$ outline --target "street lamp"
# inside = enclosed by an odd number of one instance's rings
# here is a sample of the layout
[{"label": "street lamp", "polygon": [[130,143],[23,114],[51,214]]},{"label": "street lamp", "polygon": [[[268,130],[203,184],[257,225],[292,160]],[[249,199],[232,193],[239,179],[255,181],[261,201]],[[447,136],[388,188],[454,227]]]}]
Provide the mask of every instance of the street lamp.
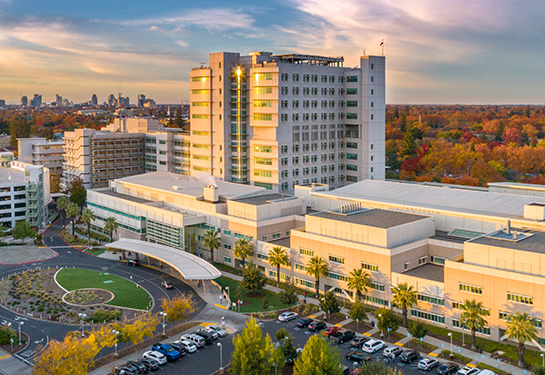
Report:
[{"label": "street lamp", "polygon": [[451,343],[450,346],[450,350],[452,356],[453,353],[452,347],[453,345],[453,341],[452,332],[449,332],[448,335],[450,338]]},{"label": "street lamp", "polygon": [[84,334],[84,319],[85,319],[87,315],[84,313],[80,313],[78,314],[81,318],[81,335],[83,338]]},{"label": "street lamp", "polygon": [[165,321],[167,314],[166,312],[161,311],[160,314],[160,316],[162,316],[163,321],[162,325],[163,329],[163,337],[166,337],[165,331],[165,327],[166,325]]},{"label": "street lamp", "polygon": [[20,323],[19,321],[19,346],[21,343],[21,326],[25,324],[24,323],[22,320]]},{"label": "street lamp", "polygon": [[217,343],[218,348],[219,346],[220,352],[220,374],[223,374],[223,368],[222,363],[223,365],[222,356],[222,345],[221,343]]},{"label": "street lamp", "polygon": [[112,334],[113,332],[115,336],[114,353],[114,357],[117,358],[118,355],[117,350],[118,343],[117,336],[120,332],[115,330],[112,330]]},{"label": "street lamp", "polygon": [[[381,332],[380,337],[383,338],[384,336],[384,334],[381,328]],[[382,317],[382,314],[379,314],[379,321]]]},{"label": "street lamp", "polygon": [[545,368],[545,357],[544,353],[541,353],[540,355],[542,358],[542,367]]},{"label": "street lamp", "polygon": [[225,288],[227,291],[229,299],[230,301],[230,291],[229,286],[226,286]]}]

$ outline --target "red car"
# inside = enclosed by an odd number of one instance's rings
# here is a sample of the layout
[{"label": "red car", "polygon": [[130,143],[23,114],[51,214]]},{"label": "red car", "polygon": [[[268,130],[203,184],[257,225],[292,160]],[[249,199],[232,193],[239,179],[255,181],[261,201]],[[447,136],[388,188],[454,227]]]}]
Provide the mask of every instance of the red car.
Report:
[{"label": "red car", "polygon": [[332,326],[327,328],[323,331],[323,335],[327,337],[329,337],[334,334],[338,332],[340,329],[341,328],[336,326]]}]

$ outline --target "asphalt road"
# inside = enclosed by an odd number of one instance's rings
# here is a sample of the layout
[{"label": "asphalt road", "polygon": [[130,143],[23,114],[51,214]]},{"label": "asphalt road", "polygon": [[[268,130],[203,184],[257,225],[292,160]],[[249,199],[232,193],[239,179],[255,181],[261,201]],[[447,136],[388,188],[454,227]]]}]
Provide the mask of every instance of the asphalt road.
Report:
[{"label": "asphalt road", "polygon": [[[139,284],[150,293],[156,303],[151,311],[156,312],[160,311],[159,301],[164,298],[170,298],[181,293],[194,295],[196,311],[190,316],[192,317],[198,314],[206,304],[193,290],[190,286],[175,278],[146,267],[132,267],[120,262],[95,257],[76,250],[64,242],[60,236],[62,225],[62,219],[59,219],[48,228],[44,235],[44,243],[58,253],[56,257],[49,260],[19,265],[0,265],[0,278],[16,273],[37,268],[54,267],[76,267],[96,270],[111,273],[129,279],[131,275],[133,281]],[[13,356],[23,361],[31,361],[51,339],[62,340],[68,331],[78,330],[82,325],[72,325],[35,319],[22,313],[15,313],[0,306],[0,323],[10,322],[15,329],[19,329],[19,323],[23,322],[21,330],[29,336],[29,347]],[[159,285],[162,280],[168,280],[172,282],[175,288],[171,290],[166,290]]]}]

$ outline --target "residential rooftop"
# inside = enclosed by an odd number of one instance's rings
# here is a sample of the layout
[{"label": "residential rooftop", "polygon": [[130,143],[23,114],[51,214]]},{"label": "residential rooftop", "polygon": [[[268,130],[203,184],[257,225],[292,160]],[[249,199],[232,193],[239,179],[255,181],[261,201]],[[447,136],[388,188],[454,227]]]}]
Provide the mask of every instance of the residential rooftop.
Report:
[{"label": "residential rooftop", "polygon": [[356,224],[380,228],[391,228],[428,218],[427,216],[391,211],[376,209],[361,209],[354,212],[343,213],[336,211],[324,211],[311,215],[313,216]]},{"label": "residential rooftop", "polygon": [[444,283],[444,267],[430,263],[426,263],[420,266],[405,272],[402,274],[433,281]]}]

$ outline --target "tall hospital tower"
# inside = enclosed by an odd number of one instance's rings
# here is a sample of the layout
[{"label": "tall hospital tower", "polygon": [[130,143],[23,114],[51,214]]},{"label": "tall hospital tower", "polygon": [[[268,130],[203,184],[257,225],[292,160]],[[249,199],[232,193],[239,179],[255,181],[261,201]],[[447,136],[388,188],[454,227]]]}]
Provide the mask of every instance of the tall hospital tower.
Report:
[{"label": "tall hospital tower", "polygon": [[191,128],[191,176],[204,172],[231,182],[247,183],[277,192],[292,193],[295,185],[325,183],[334,188],[365,179],[385,179],[385,58],[381,56],[361,56],[359,67],[349,68],[343,66],[344,58],[293,54],[275,55],[269,52],[255,52],[246,57],[236,53],[219,52],[210,54],[208,67],[193,68],[190,74]]}]

